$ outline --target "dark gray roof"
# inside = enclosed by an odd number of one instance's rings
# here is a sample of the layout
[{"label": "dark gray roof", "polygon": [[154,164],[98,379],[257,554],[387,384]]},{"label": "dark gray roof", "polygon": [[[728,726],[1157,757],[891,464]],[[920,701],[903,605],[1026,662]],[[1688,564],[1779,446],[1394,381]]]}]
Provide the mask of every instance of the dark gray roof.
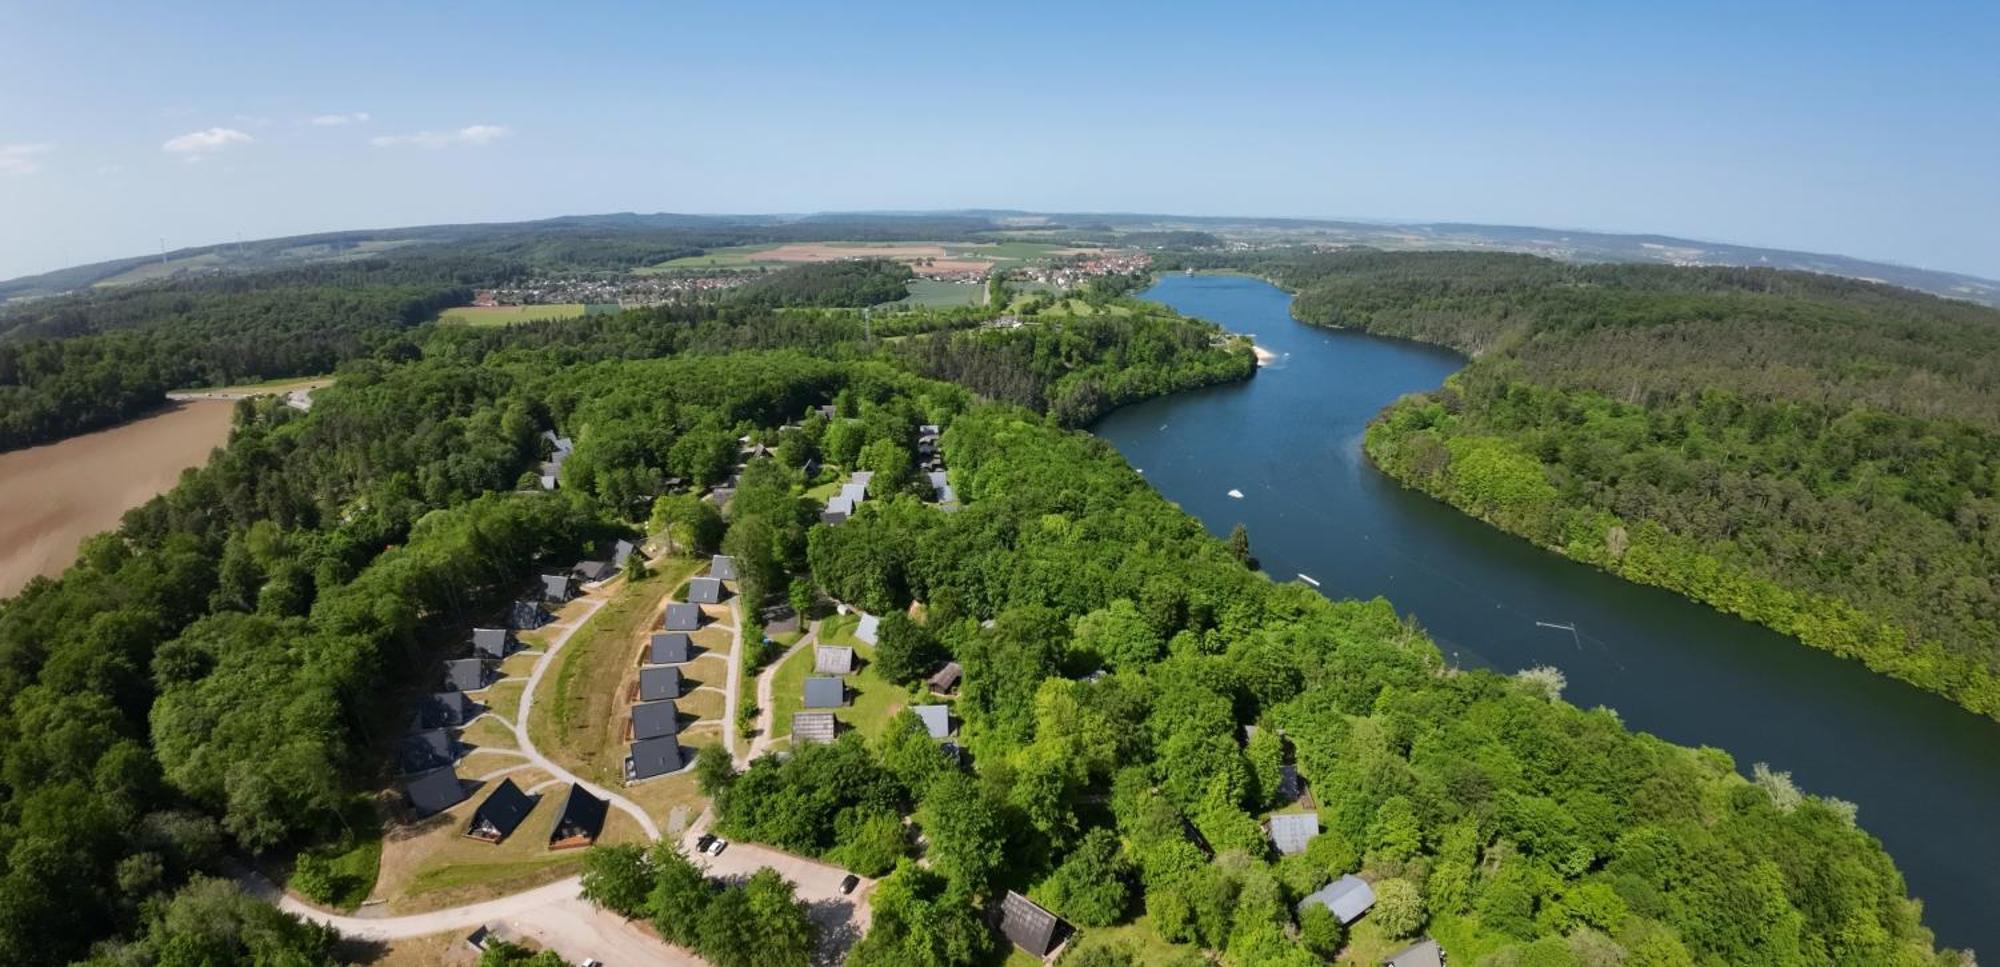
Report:
[{"label": "dark gray roof", "polygon": [[511,834],[532,811],[535,801],[510,779],[504,779],[476,810],[467,829],[467,834],[498,841]]},{"label": "dark gray roof", "polygon": [[699,604],[715,604],[721,601],[722,583],[714,577],[696,577],[689,582],[687,594],[689,602]]},{"label": "dark gray roof", "polygon": [[733,581],[738,579],[735,560],[730,556],[718,554],[712,557],[709,574],[718,579],[728,581]]},{"label": "dark gray roof", "polygon": [[474,628],[471,642],[476,653],[493,658],[505,658],[509,644],[509,635],[505,629],[497,628]]},{"label": "dark gray roof", "polygon": [[689,660],[691,639],[686,632],[661,632],[650,635],[648,652],[648,662],[655,665],[680,663]]},{"label": "dark gray roof", "polygon": [[844,704],[844,686],[841,679],[834,677],[808,677],[804,683],[804,705],[809,708],[829,708],[838,707]]},{"label": "dark gray roof", "polygon": [[508,626],[514,629],[523,630],[538,628],[553,619],[541,606],[540,601],[520,600],[513,603],[509,611]]},{"label": "dark gray roof", "polygon": [[639,695],[641,700],[649,702],[678,698],[682,689],[680,670],[674,667],[648,667],[641,670],[639,678]]},{"label": "dark gray roof", "polygon": [[453,770],[444,768],[410,780],[405,787],[406,796],[414,812],[420,816],[427,816],[448,809],[466,799],[463,785]]},{"label": "dark gray roof", "polygon": [[600,834],[607,815],[608,801],[592,794],[578,784],[572,783],[558,819],[551,832],[550,843],[576,838],[585,838],[593,840]]},{"label": "dark gray roof", "polygon": [[795,742],[808,742],[824,744],[832,743],[836,738],[838,726],[837,719],[832,713],[822,712],[795,712],[792,718],[791,733]]},{"label": "dark gray roof", "polygon": [[932,738],[947,738],[950,734],[950,719],[948,706],[940,704],[912,705],[911,710],[923,723]]},{"label": "dark gray roof", "polygon": [[1319,833],[1319,820],[1316,812],[1274,814],[1269,819],[1267,825],[1270,838],[1275,848],[1282,854],[1296,854],[1305,852],[1308,842]]},{"label": "dark gray roof", "polygon": [[672,603],[667,606],[664,621],[664,630],[691,632],[700,628],[703,616],[699,605],[691,603]]},{"label": "dark gray roof", "polygon": [[853,649],[845,646],[821,645],[816,647],[815,656],[815,673],[823,675],[845,675],[852,672],[854,655]]},{"label": "dark gray roof", "polygon": [[487,686],[491,680],[489,672],[483,659],[469,658],[444,662],[445,682],[447,688],[463,691],[477,691]]},{"label": "dark gray roof", "polygon": [[573,566],[572,573],[587,582],[594,582],[603,580],[615,574],[615,568],[609,561],[582,561]]},{"label": "dark gray roof", "polygon": [[636,548],[632,542],[625,540],[619,540],[614,543],[610,561],[614,568],[622,568],[634,552]]},{"label": "dark gray roof", "polygon": [[841,523],[848,519],[849,515],[848,511],[839,511],[830,510],[823,512],[820,516],[821,523],[828,525],[836,525]]},{"label": "dark gray roof", "polygon": [[561,602],[568,601],[572,595],[571,582],[570,576],[565,574],[546,574],[541,577],[543,598],[548,601]]},{"label": "dark gray roof", "polygon": [[1425,938],[1390,955],[1381,962],[1386,967],[1444,967],[1444,953],[1442,947],[1436,940]]},{"label": "dark gray roof", "polygon": [[398,761],[400,771],[405,774],[413,774],[428,771],[450,765],[455,759],[455,745],[446,731],[440,727],[405,735],[399,742]]},{"label": "dark gray roof", "polygon": [[415,728],[428,729],[462,725],[476,714],[479,708],[463,692],[454,690],[434,693],[424,696],[418,700],[416,712],[414,716]]},{"label": "dark gray roof", "polygon": [[678,733],[677,710],[673,701],[644,702],[631,707],[632,739],[643,740],[674,736]]},{"label": "dark gray roof", "polygon": [[941,692],[948,692],[956,687],[962,675],[962,669],[958,662],[949,661],[929,678],[929,683],[932,689]]},{"label": "dark gray roof", "polygon": [[1309,905],[1318,905],[1326,907],[1344,924],[1351,923],[1365,913],[1376,902],[1372,888],[1367,882],[1349,873],[1303,899],[1297,908],[1302,911]]},{"label": "dark gray roof", "polygon": [[1016,892],[1008,891],[1001,906],[1001,930],[1015,945],[1035,957],[1045,957],[1053,947],[1060,921],[1055,915]]},{"label": "dark gray roof", "polygon": [[632,742],[625,766],[625,774],[628,781],[650,778],[674,772],[682,768],[683,762],[676,740],[672,736]]}]

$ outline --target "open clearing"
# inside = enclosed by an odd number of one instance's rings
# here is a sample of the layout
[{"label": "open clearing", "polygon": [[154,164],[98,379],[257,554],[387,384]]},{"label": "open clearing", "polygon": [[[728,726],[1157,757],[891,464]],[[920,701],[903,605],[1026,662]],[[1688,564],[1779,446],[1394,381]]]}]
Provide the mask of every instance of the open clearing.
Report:
[{"label": "open clearing", "polygon": [[[580,868],[584,850],[551,851],[547,848],[548,836],[558,817],[569,786],[559,782],[543,789],[529,814],[506,840],[494,845],[462,835],[476,809],[500,782],[484,782],[468,799],[449,810],[411,825],[392,828],[386,835],[375,896],[385,900],[390,911],[398,914],[456,906],[514,893],[573,874]],[[600,843],[643,842],[645,837],[634,820],[619,809],[609,810]],[[546,774],[530,768],[509,776],[526,789],[548,780]]]},{"label": "open clearing", "polygon": [[[852,634],[859,621],[858,615],[850,614],[826,619],[820,626],[819,644],[848,646],[854,649],[859,671],[844,677],[848,698],[847,705],[832,710],[844,730],[855,730],[871,740],[879,735],[892,717],[910,702],[907,689],[877,676],[873,660],[874,649],[854,638]],[[816,656],[814,648],[806,648],[793,655],[778,668],[772,679],[772,739],[789,738],[792,713],[803,711],[803,687],[805,679],[812,674]]]},{"label": "open clearing", "polygon": [[746,269],[867,258],[885,258],[909,264],[921,276],[941,276],[984,272],[997,267],[1007,267],[1027,260],[1099,253],[1103,249],[1074,247],[1041,242],[1012,240],[998,243],[977,242],[895,241],[874,242],[842,241],[750,245],[714,249],[703,254],[671,260],[641,271],[669,271],[691,269]]},{"label": "open clearing", "polygon": [[477,326],[503,326],[536,321],[557,321],[581,317],[585,315],[617,311],[616,305],[568,303],[562,304],[480,307],[464,306],[447,309],[440,316],[440,323]]},{"label": "open clearing", "polygon": [[83,540],[116,525],[124,512],[173,487],[184,469],[204,463],[212,449],[226,442],[234,411],[231,403],[211,401],[178,402],[148,417],[54,443],[0,454],[0,546],[0,596],[12,596],[37,575],[57,575],[69,566]]},{"label": "open clearing", "polygon": [[921,306],[959,306],[980,304],[985,297],[986,285],[979,283],[963,283],[919,278],[909,282],[909,296],[895,304]]}]

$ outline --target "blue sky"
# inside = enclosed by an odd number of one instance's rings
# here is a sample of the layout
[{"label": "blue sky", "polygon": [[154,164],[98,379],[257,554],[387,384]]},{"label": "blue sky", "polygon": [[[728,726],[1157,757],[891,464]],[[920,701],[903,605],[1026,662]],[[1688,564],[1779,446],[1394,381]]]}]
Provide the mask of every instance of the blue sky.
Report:
[{"label": "blue sky", "polygon": [[884,6],[724,4],[76,4],[0,2],[0,277],[169,247],[324,230],[620,211],[752,212],[973,207],[1448,220],[1647,232],[1832,252],[2000,277],[2000,4],[1038,4]]}]

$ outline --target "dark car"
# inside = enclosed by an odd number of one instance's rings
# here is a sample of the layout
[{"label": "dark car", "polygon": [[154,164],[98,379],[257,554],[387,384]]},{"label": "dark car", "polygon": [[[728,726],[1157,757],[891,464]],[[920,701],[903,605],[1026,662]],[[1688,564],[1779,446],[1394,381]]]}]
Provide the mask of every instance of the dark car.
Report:
[{"label": "dark car", "polygon": [[859,877],[853,874],[849,874],[842,879],[840,886],[841,893],[844,895],[850,894],[859,885]]},{"label": "dark car", "polygon": [[714,835],[704,834],[698,838],[696,845],[697,853],[706,853],[711,845],[715,840]]}]

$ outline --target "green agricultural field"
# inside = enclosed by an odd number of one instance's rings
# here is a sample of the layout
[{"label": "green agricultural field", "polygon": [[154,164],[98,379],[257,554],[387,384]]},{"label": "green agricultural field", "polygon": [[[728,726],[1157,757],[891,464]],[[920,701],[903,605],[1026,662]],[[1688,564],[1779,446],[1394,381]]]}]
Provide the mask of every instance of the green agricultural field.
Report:
[{"label": "green agricultural field", "polygon": [[918,278],[909,282],[909,296],[891,305],[927,307],[977,305],[984,301],[986,286],[982,283],[960,283]]},{"label": "green agricultural field", "polygon": [[198,255],[157,262],[148,262],[94,283],[94,287],[103,288],[114,287],[167,278],[184,271],[220,267],[227,261],[218,253],[211,252]]},{"label": "green agricultural field", "polygon": [[464,306],[445,310],[440,319],[440,323],[479,326],[504,326],[533,321],[551,321],[577,318],[585,315],[617,310],[615,306],[605,306],[570,303],[563,304],[487,307]]},{"label": "green agricultural field", "polygon": [[778,248],[777,244],[757,244],[714,249],[703,254],[675,259],[638,270],[640,274],[688,269],[737,269],[758,267],[761,263],[756,262],[752,256]]}]

